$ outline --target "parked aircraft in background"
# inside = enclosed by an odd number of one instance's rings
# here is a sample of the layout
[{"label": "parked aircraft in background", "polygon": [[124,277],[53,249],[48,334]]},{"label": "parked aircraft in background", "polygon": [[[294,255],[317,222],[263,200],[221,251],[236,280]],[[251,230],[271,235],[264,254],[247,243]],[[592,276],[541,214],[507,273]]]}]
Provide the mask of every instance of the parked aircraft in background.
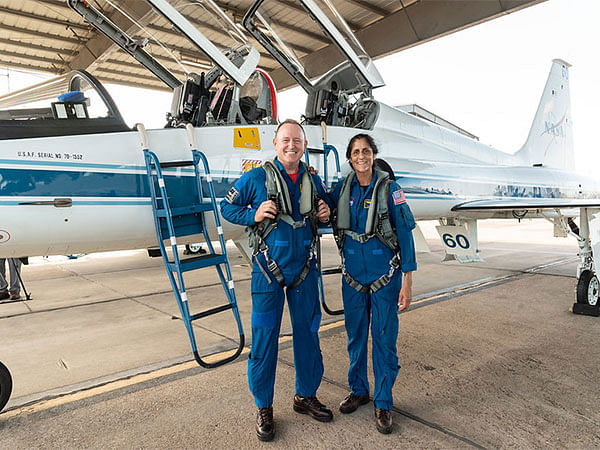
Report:
[{"label": "parked aircraft in background", "polygon": [[[245,29],[276,59],[308,94],[304,120],[312,164],[332,182],[341,176],[329,150],[334,147],[342,152],[351,136],[361,132],[373,134],[381,149],[380,157],[391,164],[417,220],[431,219],[440,220],[439,232],[447,255],[462,262],[477,261],[477,220],[489,218],[546,218],[555,224],[555,234],[572,235],[580,242],[577,302],[596,306],[599,294],[597,268],[600,263],[600,218],[593,220],[600,207],[600,182],[573,172],[573,147],[569,100],[569,63],[554,59],[527,141],[517,153],[511,155],[483,145],[474,136],[416,106],[395,108],[373,99],[372,90],[385,84],[372,61],[329,1],[321,10],[313,0],[300,0],[300,4],[332,43],[332,58],[343,62],[326,73],[308,75],[289,44],[277,32],[277,23],[269,19],[280,5],[274,0],[259,0],[250,8],[243,21]],[[84,71],[76,71],[0,97],[0,257],[81,253],[157,246],[146,168],[138,133],[126,126],[113,99],[96,79]],[[217,23],[239,42],[238,46],[222,52],[185,17],[199,6],[194,2],[177,2],[177,9],[170,0],[147,0],[157,12],[214,62],[214,67],[199,75],[190,73],[181,81],[144,50],[145,42],[130,38],[92,5],[81,0],[68,0],[69,5],[175,91],[166,129],[148,130],[149,147],[163,161],[190,160],[185,124],[193,124],[196,142],[209,159],[217,197],[222,197],[239,176],[275,154],[271,142],[277,122],[277,93],[269,74],[257,68],[258,52],[233,22],[213,3],[205,0]],[[184,205],[194,182],[193,170],[179,167],[164,170],[174,205]],[[225,235],[240,244],[245,238],[243,229],[224,223]],[[131,15],[126,2],[114,2],[127,16],[145,32],[142,20]],[[195,242],[198,237],[188,236],[180,243]]]}]

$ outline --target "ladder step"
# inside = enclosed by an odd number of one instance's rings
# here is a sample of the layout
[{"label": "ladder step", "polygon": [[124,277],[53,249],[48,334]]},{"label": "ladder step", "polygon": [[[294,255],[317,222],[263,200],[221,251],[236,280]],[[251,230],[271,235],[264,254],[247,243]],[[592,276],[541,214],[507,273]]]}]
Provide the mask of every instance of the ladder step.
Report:
[{"label": "ladder step", "polygon": [[325,269],[321,271],[322,275],[340,274],[342,273],[341,268],[331,268],[329,269]]},{"label": "ladder step", "polygon": [[[202,268],[216,265],[226,263],[226,258],[221,254],[213,254],[209,253],[198,256],[184,259],[180,260],[180,271],[185,272]],[[170,271],[177,271],[176,265],[173,261],[169,261]]]},{"label": "ladder step", "polygon": [[[204,202],[206,203],[195,204],[183,207],[171,208],[171,215],[172,217],[188,215],[200,213],[213,210],[212,203],[208,202]],[[157,209],[156,212],[157,216],[163,218],[167,217],[167,210],[163,208]]]},{"label": "ladder step", "polygon": [[217,307],[198,313],[191,316],[190,319],[192,321],[208,316],[214,314],[231,309],[232,309],[232,304],[228,304]]},{"label": "ladder step", "polygon": [[170,168],[185,167],[194,166],[194,162],[191,160],[183,160],[181,161],[160,162],[160,167],[163,168]]}]

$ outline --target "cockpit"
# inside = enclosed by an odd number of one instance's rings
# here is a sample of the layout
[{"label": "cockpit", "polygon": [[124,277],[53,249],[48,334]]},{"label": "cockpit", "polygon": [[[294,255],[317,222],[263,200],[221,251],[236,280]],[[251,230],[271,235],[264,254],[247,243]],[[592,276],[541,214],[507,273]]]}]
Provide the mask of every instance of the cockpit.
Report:
[{"label": "cockpit", "polygon": [[[212,0],[147,0],[136,2],[121,0],[97,0],[93,3],[82,0],[67,0],[68,5],[122,49],[114,58],[122,65],[122,58],[133,57],[173,92],[172,106],[167,114],[166,127],[236,125],[272,124],[277,122],[277,95],[274,81],[267,72],[257,68],[261,55],[229,16]],[[321,46],[311,53],[296,54],[294,50],[293,36],[274,19],[281,11],[281,2],[274,0],[257,0],[246,13],[242,21],[245,30],[268,51],[262,55],[279,64],[308,94],[303,121],[307,123],[371,129],[378,115],[378,104],[373,100],[372,89],[383,85],[383,81],[369,57],[330,0],[321,0],[322,10],[314,0],[293,0],[285,4],[296,3],[294,13],[308,15],[312,20],[312,35],[322,34]],[[0,126],[2,139],[125,131],[129,130],[113,101],[97,79],[85,71],[73,71],[33,87],[0,97]],[[121,18],[118,27],[102,11],[118,12]],[[326,60],[328,64],[311,64],[311,74],[306,68],[315,58]],[[173,31],[189,45],[181,48],[181,41],[172,41]],[[321,72],[313,67],[333,67]]]},{"label": "cockpit", "polygon": [[[311,20],[307,21],[300,19],[303,23],[313,23],[312,28],[304,31],[322,35],[321,46],[310,53],[301,55],[295,49],[292,32],[279,24],[277,18],[281,11],[281,4],[276,0],[258,0],[248,11],[243,20],[244,27],[280,64],[308,94],[304,117],[304,123],[317,124],[323,122],[329,125],[371,129],[377,117],[378,107],[372,96],[372,89],[385,85],[371,59],[330,0],[319,1],[320,8],[314,0],[297,0],[293,14],[309,16]],[[333,62],[334,68],[320,70],[315,68],[330,68]],[[312,66],[310,73],[306,67]]]},{"label": "cockpit", "polygon": [[87,72],[74,70],[63,75],[0,97],[0,139],[15,139],[127,131],[129,130],[113,100],[97,79]]}]

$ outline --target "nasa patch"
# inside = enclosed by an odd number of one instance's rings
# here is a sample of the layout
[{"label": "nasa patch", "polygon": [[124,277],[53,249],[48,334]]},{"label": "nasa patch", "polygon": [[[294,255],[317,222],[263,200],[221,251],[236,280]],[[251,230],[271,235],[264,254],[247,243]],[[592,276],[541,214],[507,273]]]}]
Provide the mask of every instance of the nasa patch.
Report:
[{"label": "nasa patch", "polygon": [[406,201],[403,190],[401,189],[393,192],[392,194],[395,206],[403,203],[406,202]]},{"label": "nasa patch", "polygon": [[232,187],[228,192],[226,196],[225,195],[225,199],[228,203],[232,204],[235,198],[239,195],[239,191],[234,187]]}]

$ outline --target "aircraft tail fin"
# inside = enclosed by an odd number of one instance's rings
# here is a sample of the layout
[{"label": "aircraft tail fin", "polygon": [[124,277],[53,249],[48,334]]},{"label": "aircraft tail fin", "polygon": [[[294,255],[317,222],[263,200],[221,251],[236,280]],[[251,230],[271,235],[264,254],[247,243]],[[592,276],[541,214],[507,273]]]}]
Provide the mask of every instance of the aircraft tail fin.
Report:
[{"label": "aircraft tail fin", "polygon": [[554,59],[535,117],[526,142],[516,155],[526,165],[540,165],[548,167],[573,170],[575,166],[574,159],[572,124],[570,108],[569,71],[570,64],[560,59]]}]

